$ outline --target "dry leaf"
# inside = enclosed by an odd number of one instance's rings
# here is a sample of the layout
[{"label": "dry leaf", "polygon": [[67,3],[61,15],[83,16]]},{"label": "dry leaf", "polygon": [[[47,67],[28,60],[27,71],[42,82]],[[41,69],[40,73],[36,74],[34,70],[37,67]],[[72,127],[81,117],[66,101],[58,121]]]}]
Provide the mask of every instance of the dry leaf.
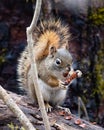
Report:
[{"label": "dry leaf", "polygon": [[67,113],[64,111],[59,111],[59,115],[62,116],[63,116]]},{"label": "dry leaf", "polygon": [[79,119],[77,119],[77,121],[76,119],[74,123],[78,125],[79,125],[83,122]]}]

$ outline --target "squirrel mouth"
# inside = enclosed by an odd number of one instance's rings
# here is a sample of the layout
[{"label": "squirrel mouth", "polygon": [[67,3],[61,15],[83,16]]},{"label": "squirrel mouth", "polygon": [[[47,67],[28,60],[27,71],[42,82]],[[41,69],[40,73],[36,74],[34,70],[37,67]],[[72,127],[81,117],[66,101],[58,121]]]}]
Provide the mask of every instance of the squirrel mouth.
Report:
[{"label": "squirrel mouth", "polygon": [[63,72],[63,74],[64,80],[61,80],[61,84],[65,86],[69,85],[66,83],[67,80],[70,76],[68,70],[67,72]]}]

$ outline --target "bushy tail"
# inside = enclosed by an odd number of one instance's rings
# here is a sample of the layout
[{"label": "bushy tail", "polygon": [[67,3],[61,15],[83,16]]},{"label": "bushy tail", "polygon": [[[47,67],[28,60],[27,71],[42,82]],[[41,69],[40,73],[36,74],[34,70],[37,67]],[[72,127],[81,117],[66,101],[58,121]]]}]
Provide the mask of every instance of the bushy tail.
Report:
[{"label": "bushy tail", "polygon": [[17,72],[18,79],[17,79],[19,83],[20,86],[25,86],[26,84],[27,78],[27,74],[30,66],[30,62],[28,50],[27,46],[23,52],[22,52],[21,56],[18,61]]}]

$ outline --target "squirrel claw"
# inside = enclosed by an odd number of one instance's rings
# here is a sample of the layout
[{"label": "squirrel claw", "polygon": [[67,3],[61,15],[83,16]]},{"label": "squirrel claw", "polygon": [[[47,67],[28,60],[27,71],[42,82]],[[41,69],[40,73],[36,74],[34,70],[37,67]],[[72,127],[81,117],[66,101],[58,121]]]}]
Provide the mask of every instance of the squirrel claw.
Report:
[{"label": "squirrel claw", "polygon": [[[45,103],[45,108],[47,113],[52,111],[52,106],[47,103]],[[38,110],[40,111],[40,107]]]},{"label": "squirrel claw", "polygon": [[45,103],[45,107],[47,112],[51,112],[52,108],[51,104],[50,106],[49,103]]},{"label": "squirrel claw", "polygon": [[63,89],[66,89],[66,87],[65,83],[60,80],[59,81],[59,87]]}]

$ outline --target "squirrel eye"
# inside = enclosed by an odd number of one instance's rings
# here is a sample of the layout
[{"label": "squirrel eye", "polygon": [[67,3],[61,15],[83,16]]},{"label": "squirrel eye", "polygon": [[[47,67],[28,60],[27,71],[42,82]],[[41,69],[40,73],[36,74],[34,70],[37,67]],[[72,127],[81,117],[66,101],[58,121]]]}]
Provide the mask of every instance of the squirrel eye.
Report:
[{"label": "squirrel eye", "polygon": [[58,58],[56,60],[56,64],[57,66],[61,64],[62,61]]}]

